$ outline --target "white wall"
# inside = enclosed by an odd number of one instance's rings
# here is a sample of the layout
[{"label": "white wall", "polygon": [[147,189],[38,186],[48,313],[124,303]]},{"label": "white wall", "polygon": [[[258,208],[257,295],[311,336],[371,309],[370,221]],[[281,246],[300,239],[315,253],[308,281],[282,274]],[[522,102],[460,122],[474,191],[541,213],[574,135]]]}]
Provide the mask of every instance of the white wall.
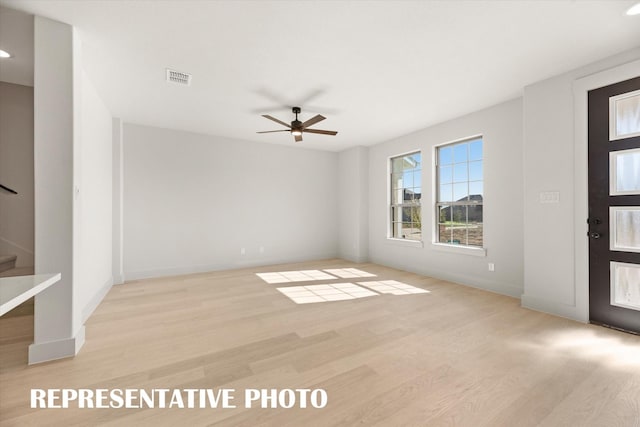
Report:
[{"label": "white wall", "polygon": [[[580,79],[593,74],[640,58],[639,48],[528,86],[524,90],[524,249],[525,258],[523,306],[583,321],[588,321],[588,301],[578,289],[588,289],[587,278],[579,269],[586,268],[585,251],[587,244],[586,229],[586,175],[576,174],[577,169],[586,169],[586,156],[580,156],[579,164],[573,165],[579,150],[587,154],[583,147],[577,147],[574,138],[575,107],[574,102],[574,83]],[[540,204],[540,193],[549,191],[560,192],[559,204]],[[586,144],[586,140],[578,143]]]},{"label": "white wall", "polygon": [[75,153],[76,173],[74,177],[75,186],[78,191],[74,205],[74,231],[75,235],[74,254],[74,289],[75,313],[81,316],[80,322],[84,322],[102,299],[113,283],[112,274],[112,116],[85,72],[81,70],[79,77],[81,81],[80,109],[79,124],[80,138],[76,140],[74,148]]},{"label": "white wall", "polygon": [[[516,99],[426,129],[370,148],[369,167],[369,211],[370,215],[369,238],[369,257],[373,262],[518,297],[523,291],[523,251],[522,170],[522,99]],[[434,160],[434,146],[479,134],[484,136],[484,243],[487,257],[446,252],[433,245],[434,195],[434,179],[432,175]],[[424,247],[387,239],[387,212],[388,174],[387,169],[389,157],[416,150],[421,150],[424,168],[422,176],[422,210]],[[495,272],[488,272],[488,262],[495,263]]]},{"label": "white wall", "polygon": [[33,91],[32,87],[0,82],[0,183],[17,191],[17,196],[0,189],[0,254],[17,254],[16,267],[34,266],[34,180]]},{"label": "white wall", "polygon": [[269,145],[136,125],[125,124],[123,129],[124,151],[124,273],[127,280],[136,278],[333,257],[338,253],[337,228],[337,154],[294,147]]},{"label": "white wall", "polygon": [[34,342],[29,349],[29,363],[35,363],[75,355],[84,342],[84,322],[112,285],[112,118],[83,69],[80,40],[77,32],[69,25],[37,16],[33,19],[35,24],[34,117],[35,232],[35,273],[62,273],[62,280],[35,297]]},{"label": "white wall", "polygon": [[81,325],[75,323],[73,300],[73,159],[74,129],[74,45],[75,34],[71,26],[37,16],[34,20],[35,27],[34,112],[35,241],[35,274],[60,272],[63,278],[57,283],[35,297],[34,343],[29,348],[30,363],[74,355],[84,342],[84,331]]},{"label": "white wall", "polygon": [[112,163],[113,165],[112,176],[112,258],[113,264],[112,269],[112,273],[114,284],[124,284],[123,257],[123,124],[121,118],[112,118]]},{"label": "white wall", "polygon": [[368,262],[368,229],[369,223],[368,200],[368,171],[369,149],[365,147],[355,147],[339,153],[338,165],[339,171],[338,205],[339,215],[339,257],[356,262]]}]

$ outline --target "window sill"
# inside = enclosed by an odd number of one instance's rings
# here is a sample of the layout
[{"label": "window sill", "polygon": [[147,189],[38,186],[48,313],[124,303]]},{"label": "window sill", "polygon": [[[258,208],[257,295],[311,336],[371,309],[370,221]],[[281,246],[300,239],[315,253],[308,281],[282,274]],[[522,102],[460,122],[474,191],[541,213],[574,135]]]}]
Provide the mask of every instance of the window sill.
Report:
[{"label": "window sill", "polygon": [[452,253],[483,257],[486,257],[486,252],[487,252],[485,248],[472,247],[459,245],[454,245],[439,243],[432,243],[432,248],[435,250]]},{"label": "window sill", "polygon": [[408,247],[417,247],[421,248],[424,247],[423,241],[411,240],[405,239],[391,238],[387,237],[386,242],[389,244]]}]

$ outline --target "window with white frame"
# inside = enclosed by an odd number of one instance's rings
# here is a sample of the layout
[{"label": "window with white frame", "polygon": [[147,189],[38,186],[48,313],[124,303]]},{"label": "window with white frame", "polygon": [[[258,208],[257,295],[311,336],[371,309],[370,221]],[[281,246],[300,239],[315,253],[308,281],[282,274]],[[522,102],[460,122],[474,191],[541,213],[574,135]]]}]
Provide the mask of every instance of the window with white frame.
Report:
[{"label": "window with white frame", "polygon": [[482,136],[436,147],[436,232],[435,239],[436,243],[477,247],[483,247],[483,143]]},{"label": "window with white frame", "polygon": [[390,158],[390,237],[393,238],[420,241],[422,237],[421,206],[422,164],[420,151]]}]

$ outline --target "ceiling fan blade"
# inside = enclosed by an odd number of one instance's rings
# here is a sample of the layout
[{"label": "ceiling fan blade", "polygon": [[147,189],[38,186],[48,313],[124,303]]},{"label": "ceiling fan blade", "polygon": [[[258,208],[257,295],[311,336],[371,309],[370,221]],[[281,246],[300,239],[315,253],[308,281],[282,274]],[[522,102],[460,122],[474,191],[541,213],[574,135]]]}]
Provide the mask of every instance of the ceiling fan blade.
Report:
[{"label": "ceiling fan blade", "polygon": [[284,130],[279,130],[265,131],[261,131],[255,133],[261,134],[265,133],[282,132],[290,132],[290,130],[288,129],[282,129]]},{"label": "ceiling fan blade", "polygon": [[314,125],[314,124],[326,119],[324,116],[318,114],[312,118],[302,123],[302,128],[304,129],[310,126]]},{"label": "ceiling fan blade", "polygon": [[266,118],[282,125],[288,127],[286,128],[290,128],[290,125],[284,122],[269,115],[262,115],[262,117]]},{"label": "ceiling fan blade", "polygon": [[303,140],[301,135],[294,135],[295,141],[297,142],[301,142]]},{"label": "ceiling fan blade", "polygon": [[312,133],[330,135],[335,135],[339,132],[335,131],[322,130],[312,129],[304,129],[304,132],[307,133]]}]

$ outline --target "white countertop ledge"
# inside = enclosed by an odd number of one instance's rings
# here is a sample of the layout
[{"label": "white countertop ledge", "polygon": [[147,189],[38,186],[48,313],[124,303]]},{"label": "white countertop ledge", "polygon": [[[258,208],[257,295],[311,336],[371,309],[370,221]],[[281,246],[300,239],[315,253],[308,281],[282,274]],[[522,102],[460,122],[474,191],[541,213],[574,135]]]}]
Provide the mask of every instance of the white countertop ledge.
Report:
[{"label": "white countertop ledge", "polygon": [[61,273],[55,274],[43,274],[0,278],[0,317],[6,313],[25,301],[46,289],[61,279]]}]

